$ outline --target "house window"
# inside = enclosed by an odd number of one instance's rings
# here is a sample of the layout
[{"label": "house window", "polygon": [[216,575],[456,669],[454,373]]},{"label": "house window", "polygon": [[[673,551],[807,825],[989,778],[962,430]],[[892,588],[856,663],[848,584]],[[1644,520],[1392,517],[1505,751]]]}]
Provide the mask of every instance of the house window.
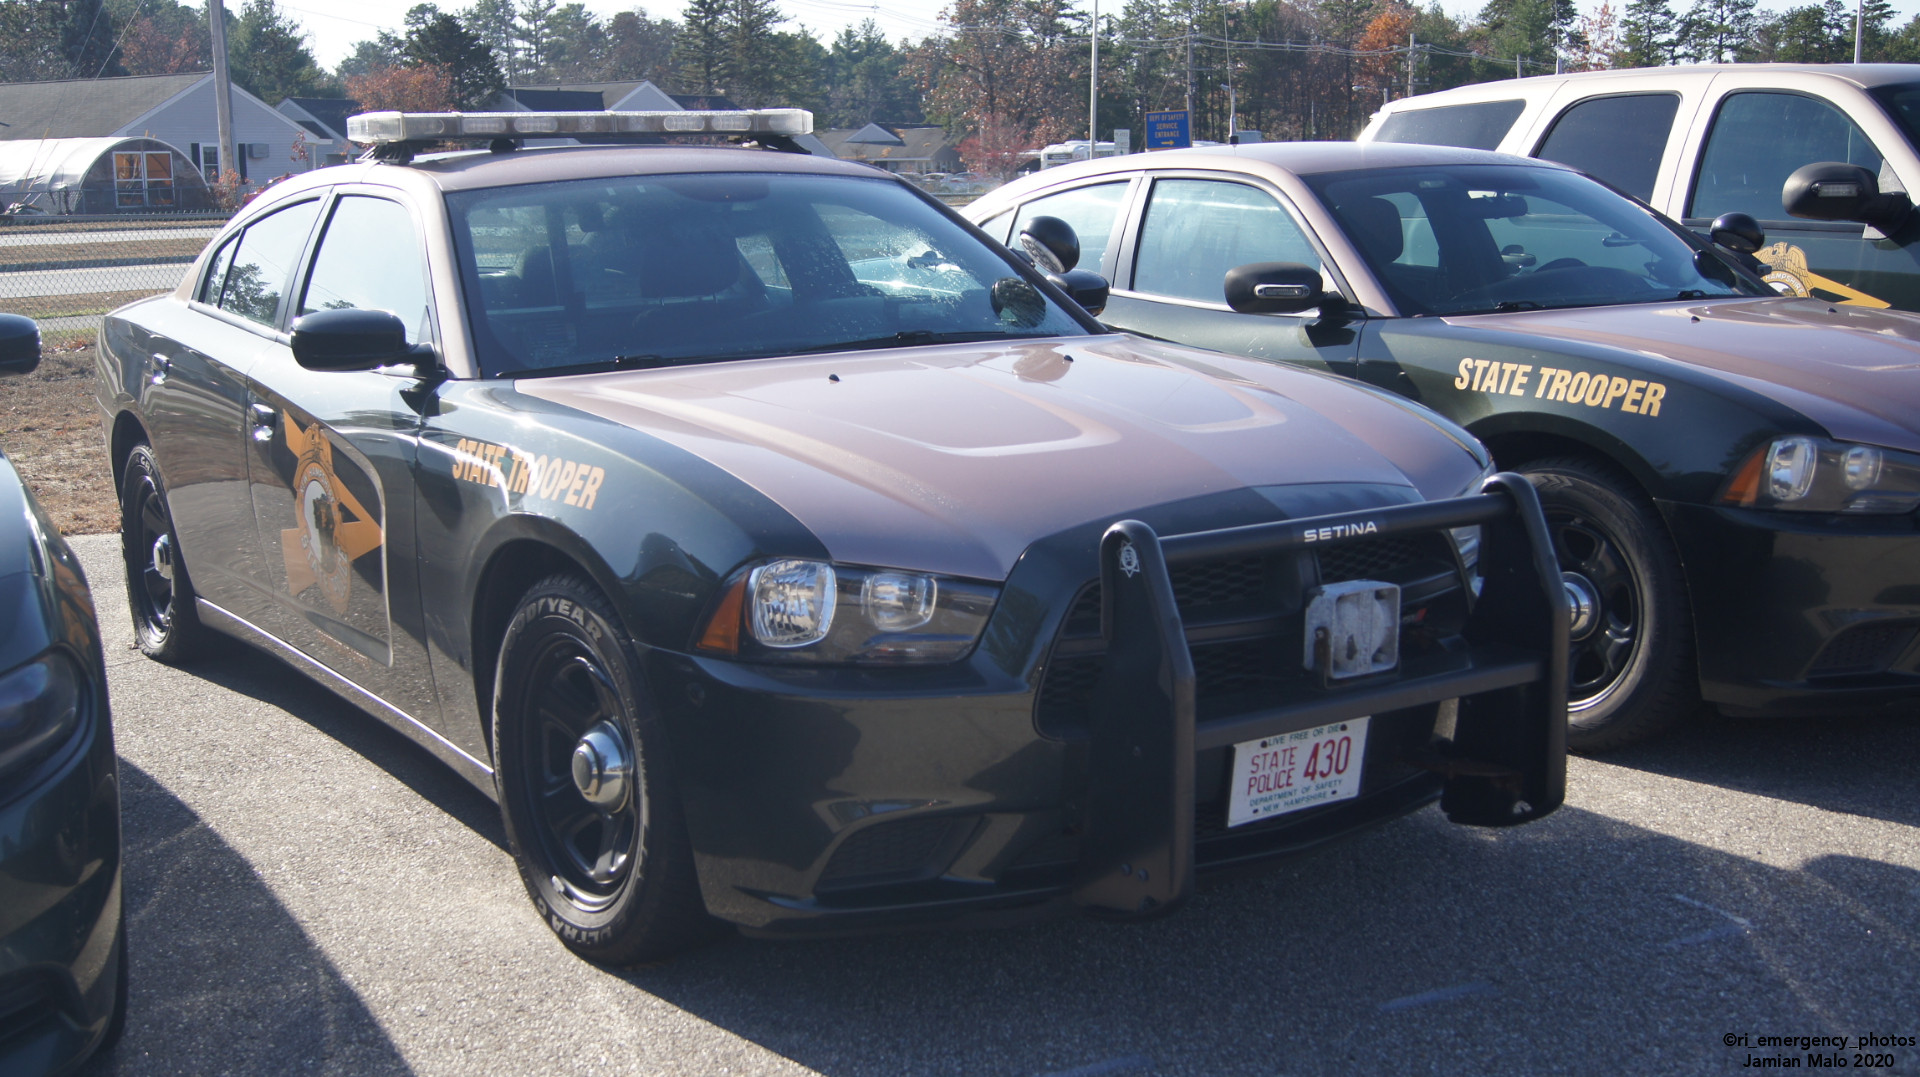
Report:
[{"label": "house window", "polygon": [[115,151],[114,158],[116,205],[120,208],[168,207],[175,204],[171,153],[164,152],[137,152]]}]

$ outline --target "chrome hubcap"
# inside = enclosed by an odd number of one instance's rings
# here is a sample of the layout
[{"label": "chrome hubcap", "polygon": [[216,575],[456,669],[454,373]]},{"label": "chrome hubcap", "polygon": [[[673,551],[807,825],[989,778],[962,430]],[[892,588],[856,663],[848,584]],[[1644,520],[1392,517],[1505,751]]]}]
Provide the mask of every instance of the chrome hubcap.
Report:
[{"label": "chrome hubcap", "polygon": [[1597,590],[1591,581],[1579,573],[1563,571],[1562,576],[1569,606],[1569,636],[1575,641],[1583,639],[1593,631],[1599,620],[1599,600]]},{"label": "chrome hubcap", "polygon": [[632,755],[621,732],[610,722],[603,721],[595,725],[577,742],[571,758],[571,774],[575,786],[583,798],[600,811],[611,814],[625,807],[630,787],[633,767]]},{"label": "chrome hubcap", "polygon": [[161,579],[171,582],[174,574],[174,558],[169,535],[163,533],[154,539],[151,550],[151,562],[153,570]]}]

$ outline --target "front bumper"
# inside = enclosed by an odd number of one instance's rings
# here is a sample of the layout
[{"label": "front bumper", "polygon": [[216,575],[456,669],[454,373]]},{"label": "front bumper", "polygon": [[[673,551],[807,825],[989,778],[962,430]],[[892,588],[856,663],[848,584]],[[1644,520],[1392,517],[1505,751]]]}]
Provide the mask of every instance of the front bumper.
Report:
[{"label": "front bumper", "polygon": [[0,1074],[60,1073],[89,1054],[103,1038],[115,1012],[117,988],[123,962],[120,803],[115,753],[102,685],[95,685],[84,727],[71,743],[24,778],[23,787],[0,805]]},{"label": "front bumper", "polygon": [[1660,502],[1660,508],[1677,543],[1689,581],[1703,697],[1731,713],[1761,715],[1813,715],[1912,705],[1920,696],[1920,531],[1911,517],[1853,519]]},{"label": "front bumper", "polygon": [[[1159,538],[1147,524],[1130,520],[1096,533],[1107,641],[1091,727],[1062,733],[1038,723],[1036,703],[1053,639],[1086,574],[1071,572],[1053,588],[1011,579],[1001,604],[1028,602],[1053,612],[1029,618],[1031,632],[988,633],[973,659],[950,668],[870,670],[773,668],[653,652],[647,675],[667,726],[708,911],[762,934],[842,933],[937,922],[1008,923],[1075,907],[1112,917],[1170,911],[1190,894],[1196,874],[1267,862],[1406,814],[1438,799],[1454,822],[1506,826],[1541,818],[1564,799],[1565,603],[1531,486],[1504,475],[1482,496]],[[1351,685],[1301,691],[1262,708],[1223,713],[1195,707],[1192,660],[1166,566],[1222,555],[1293,555],[1340,522],[1366,522],[1373,537],[1481,524],[1486,583],[1456,647]],[[1225,826],[1226,781],[1233,743],[1372,715],[1358,797],[1231,829]],[[1121,544],[1132,543],[1142,570],[1120,571]]]}]

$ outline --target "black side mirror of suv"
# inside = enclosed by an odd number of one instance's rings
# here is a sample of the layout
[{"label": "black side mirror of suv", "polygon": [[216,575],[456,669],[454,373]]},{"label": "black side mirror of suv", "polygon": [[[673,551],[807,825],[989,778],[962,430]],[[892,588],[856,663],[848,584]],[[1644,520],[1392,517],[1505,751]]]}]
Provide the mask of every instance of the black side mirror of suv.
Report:
[{"label": "black side mirror of suv", "polygon": [[1328,313],[1344,307],[1344,297],[1326,292],[1322,277],[1316,269],[1299,263],[1264,262],[1246,264],[1228,271],[1224,279],[1224,298],[1231,309],[1241,313],[1296,313],[1319,308]]},{"label": "black side mirror of suv", "polygon": [[0,314],[0,374],[27,374],[36,369],[41,358],[41,341],[37,323],[31,318],[15,314]]},{"label": "black side mirror of suv", "polygon": [[1791,174],[1783,186],[1782,206],[1789,215],[1814,220],[1861,222],[1890,235],[1905,222],[1913,207],[1911,199],[1903,192],[1880,192],[1874,173],[1861,166],[1838,162],[1815,162],[1801,167]]}]

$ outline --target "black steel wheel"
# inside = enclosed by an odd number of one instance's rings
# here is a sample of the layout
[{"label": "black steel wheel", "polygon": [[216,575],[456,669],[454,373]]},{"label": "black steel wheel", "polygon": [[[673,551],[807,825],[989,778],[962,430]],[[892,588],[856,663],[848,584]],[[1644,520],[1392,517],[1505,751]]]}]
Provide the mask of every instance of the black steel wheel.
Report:
[{"label": "black steel wheel", "polygon": [[180,553],[177,538],[152,449],[144,444],[134,447],[125,465],[120,489],[121,531],[125,577],[136,640],[143,653],[162,662],[179,663],[204,653],[210,634],[197,618],[192,585]]},{"label": "black steel wheel", "polygon": [[661,959],[708,939],[716,925],[705,914],[660,732],[639,688],[634,648],[605,598],[591,584],[569,574],[540,580],[523,598],[504,634],[496,675],[494,754],[503,818],[523,881],[544,919],[566,946],[591,961],[617,966]]},{"label": "black steel wheel", "polygon": [[1578,457],[1535,460],[1519,468],[1538,489],[1569,603],[1569,748],[1590,752],[1613,749],[1656,734],[1699,706],[1690,617],[1678,555],[1651,504],[1627,476],[1604,464]]}]

